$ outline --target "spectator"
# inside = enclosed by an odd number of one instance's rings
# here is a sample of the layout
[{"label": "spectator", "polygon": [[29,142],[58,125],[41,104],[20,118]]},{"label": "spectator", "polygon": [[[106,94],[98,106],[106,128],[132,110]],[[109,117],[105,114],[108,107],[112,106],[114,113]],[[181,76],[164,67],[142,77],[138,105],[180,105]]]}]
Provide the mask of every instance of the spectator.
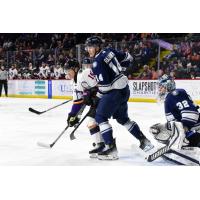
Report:
[{"label": "spectator", "polygon": [[142,79],[151,79],[152,75],[152,74],[151,70],[150,70],[148,65],[144,65],[143,67],[143,71],[141,72],[137,78]]},{"label": "spectator", "polygon": [[46,64],[43,62],[41,67],[39,69],[38,77],[42,79],[46,79],[50,78],[50,69],[48,65],[49,64]]},{"label": "spectator", "polygon": [[154,79],[158,79],[158,73],[153,66],[151,73],[152,75],[151,79],[156,80]]},{"label": "spectator", "polygon": [[2,87],[4,87],[5,95],[7,98],[8,96],[8,73],[5,69],[4,66],[1,66],[0,71],[0,98],[2,94]]},{"label": "spectator", "polygon": [[13,64],[9,70],[9,79],[13,80],[11,79],[17,79],[18,77],[18,70],[16,68],[16,64]]},{"label": "spectator", "polygon": [[55,79],[59,79],[63,78],[64,73],[62,67],[61,69],[61,65],[59,64],[57,64],[54,68],[54,77]]}]

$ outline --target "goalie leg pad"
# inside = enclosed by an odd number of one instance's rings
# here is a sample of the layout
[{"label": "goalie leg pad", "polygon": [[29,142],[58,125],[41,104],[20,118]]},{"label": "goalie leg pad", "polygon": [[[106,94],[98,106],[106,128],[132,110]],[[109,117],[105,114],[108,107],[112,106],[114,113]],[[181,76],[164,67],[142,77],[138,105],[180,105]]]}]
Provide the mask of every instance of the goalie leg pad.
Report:
[{"label": "goalie leg pad", "polygon": [[177,122],[174,121],[170,122],[172,129],[172,136],[174,135],[178,135],[178,137],[175,141],[173,145],[172,144],[171,148],[180,150],[182,148],[185,137],[186,137],[184,127],[183,129],[183,124],[181,122]]}]

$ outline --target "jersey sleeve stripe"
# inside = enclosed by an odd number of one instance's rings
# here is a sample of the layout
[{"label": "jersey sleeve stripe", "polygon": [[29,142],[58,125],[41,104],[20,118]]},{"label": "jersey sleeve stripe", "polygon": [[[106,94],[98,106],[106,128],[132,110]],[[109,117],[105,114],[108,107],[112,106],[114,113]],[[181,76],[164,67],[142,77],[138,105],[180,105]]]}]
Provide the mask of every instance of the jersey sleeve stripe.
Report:
[{"label": "jersey sleeve stripe", "polygon": [[197,123],[198,118],[199,120],[199,115],[197,113],[193,112],[194,113],[190,112],[191,113],[187,112],[182,112],[182,118],[187,118],[188,119],[195,120]]}]

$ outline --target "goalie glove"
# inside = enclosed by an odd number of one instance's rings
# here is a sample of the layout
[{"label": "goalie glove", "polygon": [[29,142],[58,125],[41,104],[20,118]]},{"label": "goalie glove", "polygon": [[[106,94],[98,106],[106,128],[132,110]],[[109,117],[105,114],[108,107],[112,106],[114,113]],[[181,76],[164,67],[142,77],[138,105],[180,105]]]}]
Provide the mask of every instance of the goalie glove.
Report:
[{"label": "goalie glove", "polygon": [[168,129],[168,124],[164,124],[158,123],[153,125],[152,125],[149,130],[149,132],[153,135],[154,139],[155,139],[159,142],[165,144],[167,144],[171,137],[171,130]]},{"label": "goalie glove", "polygon": [[78,123],[79,123],[79,119],[80,120],[78,116],[75,115],[77,114],[73,114],[69,113],[68,115],[67,122],[69,126],[69,127],[73,127],[74,126]]}]

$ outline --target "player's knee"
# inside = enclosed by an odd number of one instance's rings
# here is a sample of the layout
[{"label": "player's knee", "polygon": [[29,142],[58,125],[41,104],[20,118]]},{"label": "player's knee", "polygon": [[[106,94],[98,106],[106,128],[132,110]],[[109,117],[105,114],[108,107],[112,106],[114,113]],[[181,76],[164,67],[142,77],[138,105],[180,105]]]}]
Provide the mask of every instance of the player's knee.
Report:
[{"label": "player's knee", "polygon": [[130,118],[123,118],[125,119],[119,118],[116,119],[119,124],[124,125],[131,120],[128,119]]},{"label": "player's knee", "polygon": [[91,129],[97,126],[97,123],[95,119],[91,117],[89,117],[89,120],[87,124],[88,129]]},{"label": "player's knee", "polygon": [[108,121],[108,117],[107,116],[101,115],[97,113],[95,117],[96,122],[99,124],[100,124],[104,122]]}]

